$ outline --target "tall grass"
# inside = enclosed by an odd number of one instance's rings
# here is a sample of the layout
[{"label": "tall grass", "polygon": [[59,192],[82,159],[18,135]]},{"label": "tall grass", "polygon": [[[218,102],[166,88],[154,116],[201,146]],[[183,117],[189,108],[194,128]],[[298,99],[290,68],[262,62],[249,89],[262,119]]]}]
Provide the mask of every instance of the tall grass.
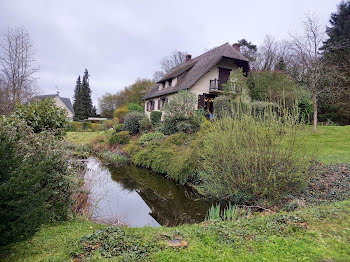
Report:
[{"label": "tall grass", "polygon": [[300,192],[307,183],[309,176],[308,172],[312,157],[307,153],[300,137],[296,142],[302,128],[297,108],[293,110],[281,109],[277,112],[270,106],[259,112],[253,109],[239,105],[236,110],[234,118],[226,117],[216,121],[207,131],[204,135],[203,146],[201,150],[201,161],[199,172],[201,183],[197,188],[200,193],[207,197],[222,200],[230,200],[240,204],[251,203],[263,200],[278,201],[287,194]]},{"label": "tall grass", "polygon": [[232,221],[237,219],[240,217],[244,216],[248,216],[252,213],[250,208],[244,209],[246,208],[240,208],[236,205],[232,205],[230,201],[229,203],[226,207],[226,208],[222,209],[220,204],[212,205],[209,209],[206,218],[207,221]]}]

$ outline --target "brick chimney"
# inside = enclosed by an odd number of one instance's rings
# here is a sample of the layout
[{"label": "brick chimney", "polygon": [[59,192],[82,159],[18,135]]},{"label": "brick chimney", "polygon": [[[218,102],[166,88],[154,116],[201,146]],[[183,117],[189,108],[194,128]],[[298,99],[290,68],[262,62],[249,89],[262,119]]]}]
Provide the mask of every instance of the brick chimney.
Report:
[{"label": "brick chimney", "polygon": [[189,54],[187,54],[186,57],[186,62],[190,61],[192,56]]},{"label": "brick chimney", "polygon": [[232,45],[234,49],[235,48],[239,53],[240,51],[240,44],[239,43],[235,43]]}]

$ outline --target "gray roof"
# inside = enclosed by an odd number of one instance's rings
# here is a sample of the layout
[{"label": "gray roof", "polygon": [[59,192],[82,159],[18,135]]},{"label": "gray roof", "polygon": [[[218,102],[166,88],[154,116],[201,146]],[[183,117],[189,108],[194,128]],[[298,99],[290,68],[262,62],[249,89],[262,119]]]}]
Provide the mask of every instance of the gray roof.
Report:
[{"label": "gray roof", "polygon": [[[173,68],[160,80],[157,83],[142,99],[147,99],[160,96],[177,92],[183,90],[191,88],[202,76],[208,72],[223,58],[231,58],[235,60],[239,67],[244,67],[247,72],[249,69],[249,60],[245,57],[231,45],[228,42],[222,45],[211,50],[180,65]],[[159,89],[159,83],[176,77],[179,77],[176,85],[172,87],[160,90]]]},{"label": "gray roof", "polygon": [[69,98],[65,98],[61,97],[57,94],[54,94],[50,95],[40,95],[33,97],[32,101],[33,100],[41,100],[47,98],[53,98],[57,96],[61,99],[71,112],[74,114],[74,110],[71,102]]}]

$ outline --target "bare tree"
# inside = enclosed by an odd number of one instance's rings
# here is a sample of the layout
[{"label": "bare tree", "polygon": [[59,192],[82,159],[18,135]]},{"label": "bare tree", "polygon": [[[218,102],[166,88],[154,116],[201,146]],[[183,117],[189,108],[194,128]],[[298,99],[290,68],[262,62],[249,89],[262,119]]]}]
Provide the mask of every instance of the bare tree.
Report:
[{"label": "bare tree", "polygon": [[254,68],[260,70],[269,70],[267,71],[273,70],[274,66],[277,62],[278,56],[278,43],[274,40],[272,36],[267,35],[265,38],[263,45],[259,47],[258,52],[257,58],[254,64],[253,65]]},{"label": "bare tree", "polygon": [[297,61],[300,65],[300,72],[301,77],[306,84],[311,94],[313,102],[314,115],[313,124],[313,129],[315,133],[317,130],[317,120],[318,114],[317,107],[317,103],[319,96],[322,91],[321,79],[322,63],[320,49],[323,43],[324,38],[325,34],[325,30],[320,26],[318,18],[308,15],[303,23],[304,31],[304,35],[291,35],[293,41],[291,46],[292,54],[294,61]]},{"label": "bare tree", "polygon": [[179,51],[174,51],[171,55],[164,57],[161,61],[161,70],[156,70],[158,71],[154,72],[153,77],[154,81],[158,81],[159,80],[168,72],[173,68],[185,62],[186,62],[186,56],[187,52]]},{"label": "bare tree", "polygon": [[38,70],[39,68],[36,64],[34,46],[29,34],[24,27],[16,28],[9,29],[5,34],[1,36],[0,45],[0,71],[2,82],[2,93],[6,93],[8,97],[8,109],[13,110],[17,102],[23,103],[33,96],[35,92],[35,85],[36,79],[34,75]]}]

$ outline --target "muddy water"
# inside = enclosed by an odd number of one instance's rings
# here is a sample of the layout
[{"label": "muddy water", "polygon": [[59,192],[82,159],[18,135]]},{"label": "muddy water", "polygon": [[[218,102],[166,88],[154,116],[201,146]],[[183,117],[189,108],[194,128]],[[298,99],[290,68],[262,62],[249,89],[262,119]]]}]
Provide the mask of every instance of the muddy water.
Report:
[{"label": "muddy water", "polygon": [[195,223],[203,221],[208,210],[212,203],[208,201],[200,200],[190,188],[178,185],[173,181],[169,180],[162,176],[146,169],[129,165],[121,167],[117,167],[107,166],[97,159],[93,158],[88,158],[87,163],[88,170],[85,176],[85,181],[90,190],[89,201],[91,205],[91,215],[94,220],[102,221],[113,224],[117,221],[124,223],[132,227],[136,227],[151,226],[156,227],[161,225],[168,226],[174,226],[185,223]]}]

